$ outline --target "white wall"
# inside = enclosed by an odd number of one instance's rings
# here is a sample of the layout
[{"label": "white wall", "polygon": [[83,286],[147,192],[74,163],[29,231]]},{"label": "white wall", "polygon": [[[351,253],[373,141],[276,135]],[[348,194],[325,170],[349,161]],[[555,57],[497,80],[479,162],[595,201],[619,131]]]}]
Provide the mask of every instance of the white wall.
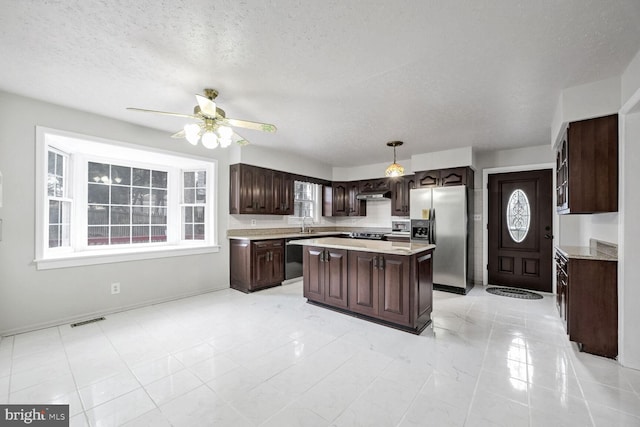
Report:
[{"label": "white wall", "polygon": [[332,167],[317,160],[282,152],[274,148],[268,148],[250,145],[239,148],[239,160],[232,163],[243,163],[302,175],[327,180],[332,180]]},{"label": "white wall", "polygon": [[[225,150],[210,151],[200,147],[194,148],[188,144],[179,144],[166,133],[99,116],[6,93],[0,91],[0,169],[3,175],[3,203],[0,209],[0,217],[4,221],[3,238],[0,242],[0,334],[7,334],[83,318],[162,300],[229,287],[228,246],[226,239],[220,238],[221,249],[219,253],[48,270],[37,270],[33,262],[35,254],[35,126],[39,125],[126,142],[209,157],[216,156],[219,169],[217,191],[222,195],[218,199],[218,230],[226,230],[228,206],[228,160]],[[121,282],[121,294],[111,296],[109,286],[113,282]]]},{"label": "white wall", "polygon": [[[350,181],[359,180],[380,178],[385,176],[386,168],[391,164],[393,159],[391,158],[389,162],[366,165],[362,166],[346,167],[333,167],[332,174],[332,181]],[[405,168],[405,174],[411,174],[414,169],[412,169],[412,164],[411,160],[403,159],[397,159],[397,162]]]},{"label": "white wall", "polygon": [[412,167],[412,171],[419,171],[468,166],[473,166],[474,154],[472,147],[471,146],[461,148],[413,155],[411,159]]}]

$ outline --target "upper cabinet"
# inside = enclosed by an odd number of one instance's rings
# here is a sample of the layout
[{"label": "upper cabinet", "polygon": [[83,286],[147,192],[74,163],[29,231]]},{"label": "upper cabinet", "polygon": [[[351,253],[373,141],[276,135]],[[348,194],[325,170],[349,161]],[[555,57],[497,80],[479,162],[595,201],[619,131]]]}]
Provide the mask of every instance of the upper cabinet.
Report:
[{"label": "upper cabinet", "polygon": [[229,214],[264,214],[289,215],[293,213],[293,179],[289,174],[264,168],[243,164],[230,165],[230,191]]},{"label": "upper cabinet", "polygon": [[391,216],[409,216],[410,196],[410,190],[415,188],[415,175],[407,175],[390,179],[391,199]]},{"label": "upper cabinet", "polygon": [[390,191],[390,183],[388,178],[380,178],[378,179],[372,179],[359,181],[360,185],[360,191],[363,192]]},{"label": "upper cabinet", "polygon": [[453,186],[466,185],[473,188],[473,170],[468,167],[460,167],[456,168],[442,169],[436,170],[415,172],[415,188],[423,188],[447,186]]},{"label": "upper cabinet", "polygon": [[357,200],[357,195],[360,191],[360,181],[352,181],[348,182],[332,182],[332,216],[366,216],[366,200]]},{"label": "upper cabinet", "polygon": [[603,117],[579,121],[570,123],[557,151],[557,212],[561,214],[581,214],[611,212],[617,212],[618,208],[618,115],[611,115]]}]

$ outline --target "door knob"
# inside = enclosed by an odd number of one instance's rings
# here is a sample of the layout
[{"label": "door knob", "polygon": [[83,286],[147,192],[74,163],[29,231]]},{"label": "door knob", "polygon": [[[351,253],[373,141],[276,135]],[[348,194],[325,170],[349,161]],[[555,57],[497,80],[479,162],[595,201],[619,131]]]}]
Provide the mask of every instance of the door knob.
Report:
[{"label": "door knob", "polygon": [[553,235],[551,235],[547,233],[547,234],[544,235],[544,238],[547,239],[553,239]]}]

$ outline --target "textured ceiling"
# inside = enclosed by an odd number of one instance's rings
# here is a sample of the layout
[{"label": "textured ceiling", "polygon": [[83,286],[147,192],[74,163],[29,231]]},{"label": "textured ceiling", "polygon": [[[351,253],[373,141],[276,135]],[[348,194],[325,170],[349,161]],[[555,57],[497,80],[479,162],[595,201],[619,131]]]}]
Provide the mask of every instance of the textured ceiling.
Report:
[{"label": "textured ceiling", "polygon": [[339,1],[268,0],[254,1],[192,0],[188,1],[126,0],[0,0],[0,89],[172,132],[181,129],[184,119],[126,111],[131,107],[190,113],[195,103],[193,95],[210,86],[221,91],[217,101],[229,117],[273,123],[279,128],[275,135],[252,131],[240,132],[253,144],[301,154],[335,166],[359,165],[389,161],[392,155],[386,141],[402,139],[406,144],[397,152],[400,159],[414,154],[472,145],[481,149],[511,148],[549,143],[551,119],[562,88],[620,75],[640,47],[640,0],[501,0],[397,1],[393,0]]}]

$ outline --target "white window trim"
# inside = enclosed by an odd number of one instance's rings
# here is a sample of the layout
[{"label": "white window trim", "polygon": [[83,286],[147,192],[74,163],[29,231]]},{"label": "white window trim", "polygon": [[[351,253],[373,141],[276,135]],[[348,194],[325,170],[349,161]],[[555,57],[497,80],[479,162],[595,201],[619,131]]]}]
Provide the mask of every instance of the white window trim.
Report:
[{"label": "white window trim", "polygon": [[[217,182],[218,165],[217,160],[138,145],[44,127],[36,125],[36,185],[35,262],[38,270],[129,261],[219,252],[217,218],[218,204],[216,188]],[[207,212],[207,227],[208,239],[204,241],[181,241],[178,235],[177,244],[161,244],[153,243],[122,247],[109,246],[102,248],[92,247],[90,251],[78,239],[82,236],[74,235],[70,236],[76,245],[76,252],[69,248],[50,248],[62,250],[50,250],[47,243],[48,217],[46,185],[47,179],[47,159],[48,137],[61,142],[54,147],[64,151],[64,140],[79,140],[93,142],[95,146],[104,148],[103,158],[108,159],[115,146],[120,151],[141,151],[158,160],[158,164],[171,164],[179,168],[190,169],[195,167],[207,170],[207,199],[210,203],[210,212]],[[72,221],[83,205],[77,194],[71,194],[76,208],[72,208]],[[79,162],[74,161],[75,153],[70,153],[69,169],[76,168]],[[122,160],[116,156],[113,160],[116,164]],[[72,185],[68,191],[74,191]],[[69,178],[73,180],[73,173]],[[176,161],[183,164],[175,164]]]},{"label": "white window trim", "polygon": [[[311,219],[311,221],[306,223],[306,225],[313,224],[315,225],[320,224],[321,220],[322,212],[322,185],[315,185],[315,193],[316,203],[315,216],[306,218]],[[289,215],[287,222],[289,224],[296,225],[302,225],[303,217],[293,215]]]}]

